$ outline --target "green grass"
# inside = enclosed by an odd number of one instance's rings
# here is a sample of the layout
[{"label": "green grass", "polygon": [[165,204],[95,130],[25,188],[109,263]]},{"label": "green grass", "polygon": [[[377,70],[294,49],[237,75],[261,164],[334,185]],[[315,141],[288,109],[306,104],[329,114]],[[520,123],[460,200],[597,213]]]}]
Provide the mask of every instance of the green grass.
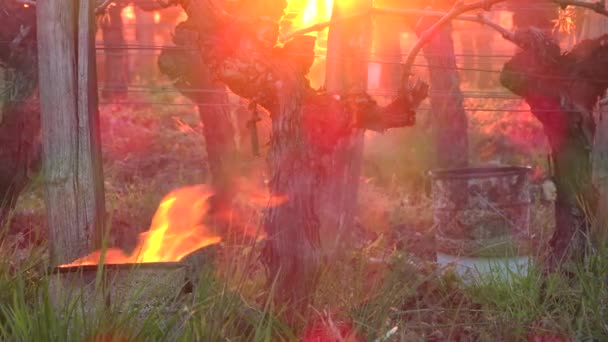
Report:
[{"label": "green grass", "polygon": [[515,277],[512,283],[505,283],[494,277],[487,277],[484,282],[469,289],[474,298],[485,307],[496,311],[496,319],[500,321],[505,334],[520,336],[535,330],[538,334],[548,333],[572,337],[576,340],[605,340],[608,336],[607,312],[608,298],[608,261],[606,250],[586,258],[584,262],[573,266],[573,273],[568,276],[556,274],[542,275],[537,266],[533,268],[527,277]]},{"label": "green grass", "polygon": [[104,299],[109,289],[102,287],[102,272],[99,273],[94,285],[95,290],[89,294],[86,290],[81,293],[76,289],[61,288],[75,295],[56,295],[56,289],[52,284],[57,275],[46,273],[44,253],[32,250],[31,255],[19,265],[11,264],[11,251],[4,246],[1,251],[4,257],[0,263],[0,340],[15,341],[90,341],[95,339],[129,341],[186,341],[255,340],[260,341],[293,340],[293,336],[287,326],[274,317],[271,306],[259,306],[248,302],[241,295],[230,288],[229,282],[220,280],[211,267],[201,270],[193,292],[182,295],[176,302],[144,309],[140,300],[148,289],[136,288],[126,297],[114,301],[107,305]]},{"label": "green grass", "polygon": [[[369,235],[353,240],[358,244],[342,249],[323,269],[308,320],[294,329],[281,319],[282,308],[275,307],[271,301],[273,290],[268,288],[260,258],[260,244],[226,243],[207,250],[197,265],[205,265],[193,275],[193,292],[180,297],[175,310],[157,307],[143,314],[137,308],[137,295],[105,305],[99,303],[85,313],[82,301],[75,297],[54,306],[50,289],[53,275],[48,273],[45,245],[23,247],[3,226],[0,232],[0,341],[295,341],[316,326],[330,335],[337,330],[349,330],[365,341],[403,341],[448,340],[515,341],[543,335],[561,336],[578,340],[608,340],[608,251],[597,252],[572,268],[572,275],[543,275],[534,264],[527,276],[514,275],[508,284],[497,276],[486,276],[479,283],[465,284],[452,271],[439,269],[414,250],[420,242],[397,247],[393,235],[399,233],[406,239],[418,233],[408,227],[398,232],[391,231],[391,226],[403,223],[424,229],[433,217],[428,198],[410,203],[402,199],[411,191],[399,187],[416,181],[432,161],[428,145],[418,138],[427,133],[423,124],[417,132],[386,137],[391,145],[405,146],[412,151],[409,162],[395,162],[394,151],[383,152],[383,144],[373,145],[366,155],[366,175],[376,180],[361,186],[361,200],[364,205],[358,219]],[[207,175],[200,163],[204,158],[204,148],[196,125],[198,114],[190,109],[126,110],[107,106],[102,108],[107,204],[111,228],[109,244],[129,248],[127,240],[146,228],[161,198],[172,188],[204,182]],[[45,226],[40,183],[35,183],[20,199],[18,217],[33,216],[23,226],[34,230],[44,237]],[[534,206],[531,225],[544,242],[552,213]],[[252,209],[242,221],[255,225],[260,215]],[[173,117],[191,126],[194,131],[181,132]],[[525,157],[533,160],[537,154],[531,152]],[[387,185],[391,191],[374,185]],[[480,128],[472,126],[474,135]]]},{"label": "green grass", "polygon": [[[608,260],[605,253],[595,254],[573,268],[573,274],[568,277],[560,274],[542,275],[534,265],[527,276],[512,275],[510,283],[498,276],[488,275],[476,283],[466,284],[448,270],[439,270],[431,264],[414,264],[404,252],[393,252],[385,263],[369,262],[370,250],[360,250],[339,256],[340,261],[327,266],[320,280],[314,307],[308,322],[308,328],[315,322],[323,322],[329,331],[332,325],[340,327],[347,325],[362,339],[371,341],[416,340],[438,339],[443,340],[495,340],[504,341],[525,340],[531,336],[551,335],[581,340],[603,340],[608,337],[608,288],[607,284]],[[2,244],[0,266],[0,336],[3,341],[90,341],[103,337],[126,341],[293,341],[304,332],[301,328],[294,330],[280,319],[279,309],[274,308],[270,300],[272,291],[262,281],[248,285],[242,274],[228,278],[220,275],[215,265],[201,268],[193,292],[181,297],[175,310],[169,310],[164,306],[156,307],[142,315],[137,308],[137,294],[106,307],[102,302],[86,307],[79,297],[74,297],[55,306],[50,285],[53,275],[46,273],[45,250],[35,247],[18,265],[13,262],[15,251]],[[234,263],[245,263],[250,258],[246,255],[230,255]],[[261,295],[256,299],[251,294],[255,292]]]}]

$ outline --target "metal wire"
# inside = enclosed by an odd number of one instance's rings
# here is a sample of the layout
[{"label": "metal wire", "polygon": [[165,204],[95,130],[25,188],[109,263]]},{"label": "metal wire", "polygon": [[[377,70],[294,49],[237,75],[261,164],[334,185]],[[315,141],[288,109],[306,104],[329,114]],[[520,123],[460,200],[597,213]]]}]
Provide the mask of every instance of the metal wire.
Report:
[{"label": "metal wire", "polygon": [[[102,105],[155,105],[162,106],[187,106],[192,107],[196,106],[209,107],[235,107],[235,105],[227,103],[197,103],[193,102],[189,103],[180,103],[160,102],[138,101],[100,101],[99,104]],[[531,113],[531,110],[519,109],[504,109],[471,107],[469,108],[464,108],[465,111],[488,112],[497,112],[520,113]],[[428,111],[433,110],[429,107],[419,107],[418,110],[424,111]],[[537,113],[546,112],[555,112],[550,110],[538,110]]]},{"label": "metal wire", "polygon": [[[470,71],[501,74],[502,70],[494,69],[475,68],[465,67],[451,67],[447,66],[418,63],[415,63],[411,66],[435,69],[451,70]],[[552,76],[531,73],[527,73],[527,75],[532,76],[543,77],[554,80],[573,81],[603,82],[608,82],[608,80],[593,78],[572,77]],[[358,62],[366,63],[370,63],[386,65],[402,65],[402,61],[375,59],[365,59],[361,58]],[[323,54],[316,54],[315,57],[320,58],[327,58],[327,56]],[[305,54],[288,54],[292,56],[308,56]],[[331,57],[340,60],[346,60],[346,57]],[[446,56],[444,55],[433,55],[436,56]],[[422,59],[423,56],[416,56]],[[352,59],[352,56],[348,57]]]},{"label": "metal wire", "polygon": [[[158,45],[136,44],[129,44],[107,45],[97,44],[95,48],[98,50],[156,50],[169,49],[191,51],[200,51],[196,48],[190,48],[171,45]],[[468,57],[491,58],[511,58],[513,54],[508,54],[507,51],[501,51],[501,54],[486,54],[464,53],[457,53],[453,55],[457,57]],[[371,56],[378,55],[387,58],[392,58],[407,57],[409,53],[391,54],[378,54],[372,53]],[[445,56],[445,54],[425,54],[428,56],[440,57]],[[316,57],[327,57],[323,54],[317,54]],[[422,54],[416,57],[424,57]],[[293,54],[297,56],[301,54]]]},{"label": "metal wire", "polygon": [[[184,89],[166,88],[161,89],[152,87],[147,88],[133,89],[118,87],[104,86],[100,83],[100,89],[105,92],[128,93],[200,93],[223,94],[231,94],[238,95],[229,90],[224,91],[222,90],[216,90],[197,88]],[[485,99],[521,100],[523,101],[522,97],[515,96],[505,92],[468,92],[461,92],[464,98]],[[371,96],[380,97],[395,97],[397,93],[382,93],[380,92],[376,93],[371,91],[367,93]],[[446,91],[431,91],[430,96],[443,96],[447,97],[451,96],[452,92]]]},{"label": "metal wire", "polygon": [[[199,49],[182,47],[172,45],[136,44],[126,43],[128,44],[110,45],[97,44],[95,48],[99,54],[114,55],[158,56],[158,52],[165,49],[197,52]],[[128,84],[128,89],[123,89],[123,85],[114,85],[107,83],[99,83],[100,90],[106,92],[123,92],[136,94],[155,93],[176,93],[180,92],[193,93],[216,93],[220,94],[233,93],[228,91],[194,88],[183,90],[177,90],[170,84],[162,86]],[[210,103],[150,101],[99,101],[100,105],[149,105],[172,106],[193,106],[212,107],[216,106],[235,107],[239,104],[225,103]],[[501,63],[495,64],[490,61],[481,65],[489,67],[454,67],[425,63],[416,63],[412,66],[433,69],[468,71],[492,73],[498,73],[502,71],[491,67],[494,66],[500,67]],[[505,101],[518,101],[525,102],[522,98],[515,96],[508,92],[484,91],[461,92],[464,98],[481,99],[497,99]],[[402,65],[401,59],[409,54],[405,53],[389,54],[371,53],[359,61],[363,63],[371,63],[385,65]],[[475,65],[480,65],[479,60],[488,59],[498,62],[502,59],[512,58],[513,52],[494,49],[494,54],[458,53],[453,55],[457,60],[469,58],[475,60]],[[519,109],[474,108],[463,108],[467,111],[474,111],[522,113],[529,113],[529,110]],[[143,24],[127,23],[122,26],[151,26],[163,29],[168,26],[175,27],[174,23],[165,23]],[[370,96],[391,98],[397,95],[394,93],[386,93],[369,91]],[[452,92],[431,91],[431,96],[450,96]],[[517,10],[530,10],[544,8],[540,6],[518,6]],[[426,54],[415,56],[419,59],[429,57],[446,57],[442,54]],[[557,79],[602,81],[594,79],[555,77]],[[315,58],[327,58],[326,54],[316,54]],[[462,33],[468,30],[459,29],[454,32]],[[290,11],[289,14],[299,14],[299,11]],[[420,107],[419,110],[431,110],[427,107]]]}]

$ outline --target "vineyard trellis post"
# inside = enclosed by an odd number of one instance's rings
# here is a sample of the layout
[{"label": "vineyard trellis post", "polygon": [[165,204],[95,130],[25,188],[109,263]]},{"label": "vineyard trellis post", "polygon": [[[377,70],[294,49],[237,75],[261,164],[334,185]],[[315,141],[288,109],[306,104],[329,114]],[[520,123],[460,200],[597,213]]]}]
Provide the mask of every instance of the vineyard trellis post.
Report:
[{"label": "vineyard trellis post", "polygon": [[[608,236],[608,230],[607,226],[608,222],[608,97],[604,95],[594,112],[596,122],[595,137],[592,152],[592,180],[598,194],[598,201],[593,224],[592,239],[599,245],[606,243]],[[605,16],[594,12],[587,11],[577,24],[579,26],[576,41],[579,42],[585,39],[594,39],[608,33],[608,21]]]},{"label": "vineyard trellis post", "polygon": [[[468,139],[468,121],[463,104],[464,100],[460,87],[460,81],[456,63],[451,22],[440,29],[423,49],[424,56],[428,63],[429,81],[431,90],[429,99],[433,118],[433,135],[435,146],[435,159],[434,166],[440,168],[453,168],[466,167],[468,163],[469,148]],[[416,29],[419,34],[427,29],[423,20]]]},{"label": "vineyard trellis post", "polygon": [[105,60],[104,67],[104,82],[105,86],[101,89],[103,98],[120,97],[126,97],[129,83],[129,65],[128,56],[126,52],[115,47],[125,45],[124,28],[122,17],[122,12],[126,5],[121,2],[117,2],[107,8],[107,13],[101,18],[100,23],[103,39],[103,44],[105,48],[104,55]]},{"label": "vineyard trellis post", "polygon": [[[363,156],[364,137],[361,129],[341,139],[329,158],[328,177],[327,183],[321,189],[322,193],[320,206],[321,226],[321,238],[324,251],[332,254],[338,249],[346,231],[353,227],[357,204],[359,183]],[[368,56],[371,44],[371,16],[362,16],[341,22],[331,27],[328,34],[325,87],[328,93],[343,95],[350,93],[364,93],[367,89],[368,65]],[[339,2],[334,3],[331,17],[341,17],[371,10],[372,2],[368,0],[358,0],[346,7],[341,7]]]},{"label": "vineyard trellis post", "polygon": [[37,12],[37,35],[39,63],[39,80],[41,111],[42,145],[42,163],[49,235],[51,265],[66,263],[88,253],[100,245],[105,211],[100,139],[94,42],[95,34],[95,0],[80,1],[72,0],[66,1],[40,0],[36,2]]}]

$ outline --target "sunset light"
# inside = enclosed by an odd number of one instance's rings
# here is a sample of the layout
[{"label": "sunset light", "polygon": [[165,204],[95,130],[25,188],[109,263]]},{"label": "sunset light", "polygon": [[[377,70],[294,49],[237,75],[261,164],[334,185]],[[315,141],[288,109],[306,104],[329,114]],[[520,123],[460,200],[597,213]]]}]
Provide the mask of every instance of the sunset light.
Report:
[{"label": "sunset light", "polygon": [[137,0],[0,0],[0,335],[0,341],[297,341],[301,342],[426,341],[607,341],[608,273],[608,8],[605,0]]}]

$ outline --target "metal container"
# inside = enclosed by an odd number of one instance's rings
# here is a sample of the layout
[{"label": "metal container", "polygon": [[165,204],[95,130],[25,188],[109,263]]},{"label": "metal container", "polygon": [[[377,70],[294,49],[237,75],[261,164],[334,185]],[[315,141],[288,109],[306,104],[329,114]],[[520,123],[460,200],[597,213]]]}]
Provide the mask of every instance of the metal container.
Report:
[{"label": "metal container", "polygon": [[78,266],[53,269],[49,285],[49,293],[54,308],[60,312],[65,312],[66,307],[75,303],[82,308],[85,314],[96,312],[103,308],[111,308],[117,312],[131,311],[141,319],[154,309],[173,311],[177,310],[177,299],[188,289],[187,268],[183,263],[142,263],[140,264],[108,264],[100,268],[96,265]]},{"label": "metal container", "polygon": [[[505,265],[527,263],[527,257],[530,253],[529,225],[531,200],[530,187],[530,177],[531,169],[527,167],[481,167],[460,169],[438,170],[430,172],[432,184],[433,217],[437,246],[437,258],[439,263],[456,262],[458,267],[463,270],[472,267],[491,269],[485,262],[503,260]],[[499,261],[496,267],[504,268]]]}]

